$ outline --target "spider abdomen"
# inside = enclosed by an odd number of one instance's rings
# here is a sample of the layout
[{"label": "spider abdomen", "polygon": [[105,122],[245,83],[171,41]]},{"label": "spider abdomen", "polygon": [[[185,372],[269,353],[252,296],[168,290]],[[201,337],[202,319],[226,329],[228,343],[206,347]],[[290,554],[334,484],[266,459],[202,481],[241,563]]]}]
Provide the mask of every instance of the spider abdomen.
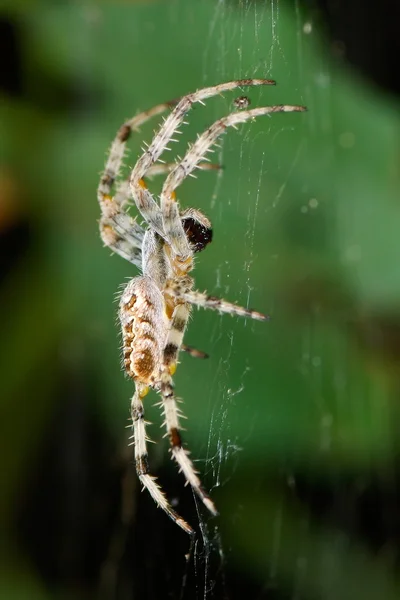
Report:
[{"label": "spider abdomen", "polygon": [[161,362],[162,352],[165,341],[167,329],[166,317],[164,307],[164,300],[159,289],[151,279],[146,277],[139,277],[130,281],[122,294],[120,302],[119,315],[121,323],[123,340],[123,354],[124,366],[129,376],[145,385],[151,385],[158,376]]}]

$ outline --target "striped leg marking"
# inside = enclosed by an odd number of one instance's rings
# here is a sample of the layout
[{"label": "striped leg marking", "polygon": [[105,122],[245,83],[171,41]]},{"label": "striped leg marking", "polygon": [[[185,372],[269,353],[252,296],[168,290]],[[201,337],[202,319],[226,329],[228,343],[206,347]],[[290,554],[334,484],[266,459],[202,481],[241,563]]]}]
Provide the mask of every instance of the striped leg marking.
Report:
[{"label": "striped leg marking", "polygon": [[175,374],[178,355],[181,348],[184,335],[190,314],[190,305],[186,304],[177,305],[174,311],[164,350],[163,365],[167,367],[170,374],[171,375]]},{"label": "striped leg marking", "polygon": [[215,310],[221,313],[225,313],[234,316],[239,316],[261,321],[265,321],[269,320],[269,316],[253,310],[240,306],[217,297],[211,296],[196,290],[188,290],[182,289],[180,285],[173,282],[170,282],[167,288],[167,293],[177,298],[181,299],[190,304],[207,309]]},{"label": "striped leg marking", "polygon": [[195,358],[205,359],[210,357],[207,353],[206,353],[193,347],[189,346],[185,344],[182,344],[181,349],[182,351],[187,353],[191,356]]},{"label": "striped leg marking", "polygon": [[[146,173],[146,178],[151,178],[158,175],[169,174],[172,170],[176,168],[179,163],[173,162],[171,163],[158,163],[151,165]],[[221,170],[222,168],[221,164],[207,162],[203,162],[198,164],[197,169],[207,171],[212,171]]]}]

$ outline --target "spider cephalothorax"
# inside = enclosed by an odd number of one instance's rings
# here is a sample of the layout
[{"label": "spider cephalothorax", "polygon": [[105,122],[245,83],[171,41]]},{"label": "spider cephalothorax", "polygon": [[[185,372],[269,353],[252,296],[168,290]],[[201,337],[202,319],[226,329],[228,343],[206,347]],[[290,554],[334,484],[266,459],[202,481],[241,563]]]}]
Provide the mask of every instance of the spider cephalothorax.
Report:
[{"label": "spider cephalothorax", "polygon": [[[211,170],[219,167],[208,162],[206,155],[226,129],[260,116],[280,112],[301,112],[305,110],[303,106],[281,105],[260,107],[248,110],[250,100],[242,95],[235,103],[236,111],[216,121],[191,145],[183,159],[175,163],[161,163],[160,156],[182,124],[192,105],[205,99],[235,89],[248,86],[274,85],[275,81],[263,79],[242,79],[205,88],[174,101],[161,104],[136,116],[122,125],[111,147],[98,189],[98,198],[101,209],[100,229],[103,242],[115,252],[138,267],[143,274],[129,281],[121,296],[119,310],[123,341],[123,359],[126,372],[135,381],[135,391],[131,405],[131,415],[133,424],[136,468],[140,480],[159,506],[186,532],[193,534],[193,530],[184,519],[173,510],[156,480],[150,473],[148,464],[143,399],[151,387],[160,394],[172,453],[187,481],[212,514],[217,514],[214,503],[202,486],[188,453],[182,445],[180,421],[181,414],[177,406],[172,377],[175,372],[180,350],[188,351],[192,356],[205,356],[202,352],[184,345],[182,341],[193,304],[221,312],[263,321],[267,319],[266,315],[194,290],[194,280],[187,274],[193,269],[193,254],[202,251],[212,240],[211,222],[198,210],[189,208],[181,212],[174,191],[194,169]],[[172,109],[149,145],[138,159],[131,173],[129,181],[117,181],[122,165],[126,144],[132,132],[150,118],[169,109]],[[144,177],[163,173],[167,174],[158,203],[148,189]],[[144,222],[142,227],[129,214],[128,209],[132,199]]]}]

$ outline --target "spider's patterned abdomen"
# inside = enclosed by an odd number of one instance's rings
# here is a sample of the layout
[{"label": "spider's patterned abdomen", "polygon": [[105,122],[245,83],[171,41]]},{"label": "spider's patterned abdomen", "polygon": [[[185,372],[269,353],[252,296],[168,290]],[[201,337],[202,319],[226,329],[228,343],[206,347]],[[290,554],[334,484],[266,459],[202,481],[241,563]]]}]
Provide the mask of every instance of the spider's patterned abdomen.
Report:
[{"label": "spider's patterned abdomen", "polygon": [[158,287],[150,278],[138,277],[129,282],[122,294],[120,302],[119,314],[122,328],[124,365],[128,375],[134,379],[146,385],[151,385],[158,376],[168,325],[164,305],[164,300]]}]

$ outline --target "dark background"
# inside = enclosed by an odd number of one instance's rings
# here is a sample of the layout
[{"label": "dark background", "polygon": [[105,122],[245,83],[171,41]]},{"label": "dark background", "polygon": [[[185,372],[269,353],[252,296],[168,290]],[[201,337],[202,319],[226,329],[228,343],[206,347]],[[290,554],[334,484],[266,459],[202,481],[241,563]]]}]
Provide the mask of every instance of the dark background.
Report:
[{"label": "dark background", "polygon": [[[4,3],[0,14],[1,74],[0,266],[2,419],[0,469],[2,474],[0,594],[6,598],[210,598],[327,599],[399,597],[399,355],[400,351],[399,200],[399,82],[393,64],[399,54],[397,3],[327,2],[228,2],[171,0],[162,2]],[[279,81],[276,89],[248,92],[253,104],[296,103],[308,105],[307,115],[278,115],[231,132],[216,155],[226,168],[218,177],[208,173],[183,185],[179,194],[182,205],[202,208],[214,222],[214,242],[198,260],[197,287],[272,314],[270,324],[258,324],[196,311],[185,341],[211,354],[203,363],[184,355],[175,379],[188,419],[186,438],[203,479],[220,509],[220,518],[209,519],[171,463],[165,442],[151,446],[151,467],[179,511],[199,532],[194,546],[139,488],[127,444],[127,422],[132,385],[121,373],[114,293],[136,270],[102,248],[97,232],[96,186],[107,149],[120,123],[135,112],[205,85],[246,76],[269,76]],[[214,100],[190,115],[182,145],[231,108],[232,98]],[[160,418],[151,395],[147,404],[151,437],[161,443]],[[156,125],[151,122],[134,141],[127,169]]]}]

